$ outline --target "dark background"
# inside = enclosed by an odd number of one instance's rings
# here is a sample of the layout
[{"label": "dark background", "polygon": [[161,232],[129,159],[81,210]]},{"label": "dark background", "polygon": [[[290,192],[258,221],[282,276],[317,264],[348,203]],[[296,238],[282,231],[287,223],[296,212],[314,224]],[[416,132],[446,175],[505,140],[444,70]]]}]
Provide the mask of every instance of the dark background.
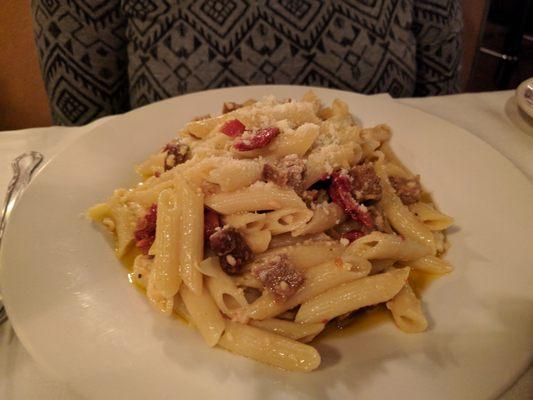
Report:
[{"label": "dark background", "polygon": [[[462,91],[473,92],[513,89],[522,81],[533,76],[533,0],[462,0],[464,15],[464,50],[462,66]],[[29,0],[3,1],[0,12],[0,130],[18,129],[39,126],[47,126],[51,124],[50,114],[42,80],[40,74],[32,30]],[[500,55],[505,55],[507,60],[502,59]]]}]

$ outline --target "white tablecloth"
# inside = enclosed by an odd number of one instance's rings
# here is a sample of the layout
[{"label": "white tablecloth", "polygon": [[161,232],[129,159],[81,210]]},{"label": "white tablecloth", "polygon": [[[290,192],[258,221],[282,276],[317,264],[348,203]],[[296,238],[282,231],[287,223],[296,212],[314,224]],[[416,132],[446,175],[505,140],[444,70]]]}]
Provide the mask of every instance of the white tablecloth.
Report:
[{"label": "white tablecloth", "polygon": [[[533,182],[533,120],[517,109],[513,91],[509,91],[398,100],[402,103],[422,110],[450,121],[474,134],[488,143],[509,159]],[[10,327],[9,322],[0,327],[0,399],[12,400],[31,399],[49,400],[80,399],[71,392],[66,385],[53,379],[49,374],[38,366],[20,343]],[[6,188],[11,175],[10,161],[18,155],[29,150],[36,150],[42,152],[48,160],[84,133],[105,122],[104,118],[84,127],[74,128],[56,127],[0,132],[0,200],[4,197]],[[499,400],[524,400],[533,398],[533,367],[528,370]]]}]

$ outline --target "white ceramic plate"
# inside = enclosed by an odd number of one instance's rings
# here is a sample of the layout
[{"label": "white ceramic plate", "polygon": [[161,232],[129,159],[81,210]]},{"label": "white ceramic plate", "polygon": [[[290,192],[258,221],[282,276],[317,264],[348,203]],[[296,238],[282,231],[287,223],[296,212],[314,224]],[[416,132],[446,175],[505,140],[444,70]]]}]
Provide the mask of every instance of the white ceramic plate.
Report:
[{"label": "white ceramic plate", "polygon": [[365,399],[402,398],[425,399],[481,399],[494,397],[510,385],[531,359],[533,330],[533,272],[530,253],[533,235],[533,192],[530,183],[511,163],[479,139],[447,122],[399,104],[383,96],[368,97],[340,91],[317,89],[317,94],[327,102],[341,97],[365,126],[386,122],[394,128],[393,146],[408,166],[421,175],[423,183],[432,190],[441,208],[456,218],[457,226],[449,235],[453,246],[448,257],[457,270],[433,283],[423,298],[431,323],[428,333],[411,335],[400,333],[392,323],[319,341],[318,348],[323,358],[321,369],[309,374],[283,372],[221,350],[206,347],[199,336],[176,319],[165,318],[153,311],[141,293],[128,284],[126,269],[117,261],[105,236],[82,216],[89,206],[106,198],[114,188],[134,182],[133,166],[174,136],[180,126],[196,115],[219,111],[222,100],[239,101],[272,93],[282,97],[299,97],[306,89],[301,87],[266,86],[215,90],[171,99],[122,115],[88,133],[51,161],[32,183],[15,210],[3,243],[1,283],[8,314],[20,339],[35,359],[80,393],[91,399],[161,399],[165,398],[204,399],[294,399],[298,398]]},{"label": "white ceramic plate", "polygon": [[520,108],[528,115],[533,118],[533,77],[524,81],[517,87],[516,92],[516,96],[517,102]]}]

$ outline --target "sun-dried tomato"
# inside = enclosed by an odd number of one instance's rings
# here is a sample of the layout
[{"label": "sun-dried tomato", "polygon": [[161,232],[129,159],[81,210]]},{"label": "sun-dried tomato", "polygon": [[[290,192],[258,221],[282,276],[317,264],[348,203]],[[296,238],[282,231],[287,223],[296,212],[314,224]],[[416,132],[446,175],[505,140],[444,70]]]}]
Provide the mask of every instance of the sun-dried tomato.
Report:
[{"label": "sun-dried tomato", "polygon": [[240,151],[247,151],[256,149],[264,147],[268,145],[280,132],[277,127],[271,127],[267,128],[259,129],[249,135],[249,137],[238,139],[234,144],[234,148]]},{"label": "sun-dried tomato", "polygon": [[230,120],[224,123],[220,129],[221,132],[226,135],[232,137],[234,137],[242,135],[245,130],[245,125],[237,119],[233,119],[235,120]]},{"label": "sun-dried tomato", "polygon": [[205,209],[204,214],[204,236],[206,240],[209,240],[209,238],[216,230],[216,228],[220,227],[220,219],[218,214],[214,211],[209,209]]},{"label": "sun-dried tomato", "polygon": [[331,184],[328,192],[333,202],[343,208],[344,212],[350,216],[353,219],[359,222],[366,227],[372,228],[374,225],[371,215],[365,210],[361,206],[354,198],[352,194],[352,183],[348,175],[335,172],[332,176]]},{"label": "sun-dried tomato", "polygon": [[135,245],[145,254],[147,254],[155,239],[156,230],[157,210],[157,204],[153,203],[150,208],[144,217],[138,222],[137,227],[134,233]]}]

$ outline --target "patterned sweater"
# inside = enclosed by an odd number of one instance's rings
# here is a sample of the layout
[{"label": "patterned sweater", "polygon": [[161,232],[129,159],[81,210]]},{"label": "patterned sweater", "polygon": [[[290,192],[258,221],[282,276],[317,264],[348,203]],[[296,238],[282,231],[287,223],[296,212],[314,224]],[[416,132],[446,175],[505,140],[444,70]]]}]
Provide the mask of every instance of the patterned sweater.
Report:
[{"label": "patterned sweater", "polygon": [[35,35],[41,62],[41,68],[55,123],[69,125],[85,124],[98,117],[121,112],[172,96],[211,88],[255,84],[293,84],[330,87],[365,93],[389,92],[393,97],[435,95],[457,92],[460,66],[462,18],[459,0],[347,0],[333,1],[299,0],[246,1],[238,0],[105,0],[66,0],[62,1],[32,0]]}]

